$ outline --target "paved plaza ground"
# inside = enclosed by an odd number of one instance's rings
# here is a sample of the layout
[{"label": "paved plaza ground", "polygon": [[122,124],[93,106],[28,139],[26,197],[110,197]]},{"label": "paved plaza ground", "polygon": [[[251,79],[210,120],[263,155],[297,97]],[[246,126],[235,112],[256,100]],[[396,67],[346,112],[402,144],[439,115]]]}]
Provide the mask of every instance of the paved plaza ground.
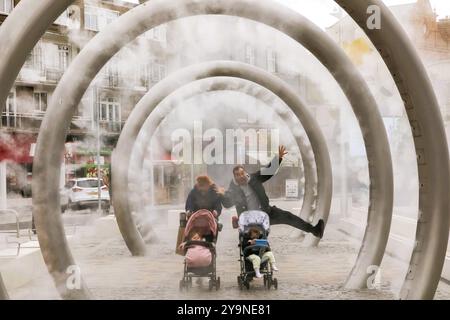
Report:
[{"label": "paved plaza ground", "polygon": [[[265,290],[261,281],[253,281],[250,290],[239,291],[236,278],[239,273],[239,256],[237,231],[230,227],[231,214],[228,210],[223,215],[224,230],[219,234],[217,269],[218,274],[221,278],[221,287],[219,291],[209,292],[206,280],[201,286],[195,285],[189,292],[180,292],[178,286],[183,272],[183,257],[174,254],[176,229],[163,224],[155,225],[154,230],[158,238],[148,245],[148,257],[131,257],[120,235],[116,232],[112,232],[107,236],[103,233],[99,233],[93,223],[78,228],[70,242],[74,256],[94,297],[98,299],[392,299],[396,298],[406,270],[406,265],[399,260],[386,256],[381,267],[381,281],[378,289],[356,290],[345,290],[343,285],[355,260],[359,247],[359,242],[339,231],[338,223],[330,223],[318,248],[303,247],[294,230],[286,226],[272,226],[270,239],[280,270],[276,275],[279,283],[279,290]],[[44,273],[31,282],[10,292],[11,299],[56,299],[58,296],[48,275]],[[435,299],[450,299],[450,286],[441,282]]]}]

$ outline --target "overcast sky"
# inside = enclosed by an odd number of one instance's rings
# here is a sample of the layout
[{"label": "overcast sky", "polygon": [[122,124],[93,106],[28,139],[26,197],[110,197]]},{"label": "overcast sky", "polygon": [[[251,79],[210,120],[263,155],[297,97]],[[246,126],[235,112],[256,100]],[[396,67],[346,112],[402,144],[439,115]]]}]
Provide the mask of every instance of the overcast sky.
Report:
[{"label": "overcast sky", "polygon": [[[333,0],[274,0],[285,5],[301,13],[323,28],[327,27],[336,22],[336,18],[330,14],[338,7]],[[447,16],[450,16],[450,0],[430,0],[440,18]],[[388,5],[394,5],[417,2],[416,0],[382,0]],[[124,0],[134,3],[138,3],[138,0]]]},{"label": "overcast sky", "polygon": [[[274,0],[285,5],[301,13],[323,28],[327,27],[336,22],[336,18],[330,14],[338,7],[333,0]],[[450,0],[431,0],[432,5],[441,19],[446,16],[450,16]],[[388,6],[416,2],[415,0],[383,0]]]}]

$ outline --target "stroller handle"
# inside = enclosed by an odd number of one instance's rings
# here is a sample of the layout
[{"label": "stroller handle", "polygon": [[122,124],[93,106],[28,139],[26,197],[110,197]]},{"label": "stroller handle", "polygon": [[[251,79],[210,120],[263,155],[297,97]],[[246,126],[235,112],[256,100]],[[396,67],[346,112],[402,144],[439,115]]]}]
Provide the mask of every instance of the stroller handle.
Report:
[{"label": "stroller handle", "polygon": [[203,247],[211,248],[211,249],[215,247],[215,245],[213,243],[205,241],[191,240],[187,241],[186,240],[185,247],[196,245],[205,246]]}]

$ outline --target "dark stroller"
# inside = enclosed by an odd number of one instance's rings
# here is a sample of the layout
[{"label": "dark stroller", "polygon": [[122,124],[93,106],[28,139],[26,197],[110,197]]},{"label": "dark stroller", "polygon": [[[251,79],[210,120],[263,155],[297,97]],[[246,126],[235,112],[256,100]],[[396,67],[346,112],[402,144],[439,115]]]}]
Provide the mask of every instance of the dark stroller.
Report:
[{"label": "dark stroller", "polygon": [[[211,291],[214,287],[217,291],[220,287],[220,277],[217,277],[216,270],[216,250],[215,246],[218,232],[218,222],[215,214],[207,210],[199,210],[189,217],[185,214],[181,214],[181,224],[186,223],[184,235],[183,251],[185,256],[184,263],[184,268],[183,279],[179,281],[180,290],[184,289],[188,289],[192,287],[192,278],[209,277],[209,288]],[[194,231],[202,235],[204,240],[196,241],[189,239],[190,233]],[[184,216],[184,222],[182,221]]]},{"label": "dark stroller", "polygon": [[[278,288],[278,280],[273,277],[273,273],[267,259],[263,259],[262,257],[264,253],[269,247],[267,240],[270,225],[267,213],[260,211],[253,210],[244,212],[240,215],[238,224],[239,226],[240,270],[240,274],[237,278],[238,284],[241,291],[245,286],[246,290],[250,289],[250,283],[256,275],[252,264],[247,257],[251,254],[257,254],[254,252],[259,252],[261,260],[260,272],[263,276],[264,285],[265,289]],[[254,245],[250,245],[244,248],[244,239],[248,239],[248,233],[250,229],[258,229],[262,235],[260,240],[257,240]]]}]

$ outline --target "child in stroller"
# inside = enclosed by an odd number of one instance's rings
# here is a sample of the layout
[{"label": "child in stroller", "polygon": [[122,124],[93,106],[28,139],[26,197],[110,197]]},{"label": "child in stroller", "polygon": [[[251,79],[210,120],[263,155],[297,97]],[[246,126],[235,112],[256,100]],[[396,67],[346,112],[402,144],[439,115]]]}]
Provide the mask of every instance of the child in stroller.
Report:
[{"label": "child in stroller", "polygon": [[[247,258],[251,263],[252,263],[256,278],[261,278],[262,276],[260,272],[261,263],[263,260],[269,262],[270,266],[273,271],[279,271],[275,264],[275,258],[269,246],[268,242],[261,241],[259,242],[260,246],[256,246],[257,244],[257,240],[263,240],[263,235],[259,228],[251,227],[248,232],[249,238],[245,243],[246,237],[244,237],[243,250],[245,251],[250,246],[255,246],[251,253]],[[259,256],[261,252],[261,243],[265,244],[264,245],[262,257]],[[267,248],[265,245],[267,242]]]},{"label": "child in stroller", "polygon": [[279,271],[275,264],[275,259],[269,245],[267,238],[269,231],[270,224],[268,214],[262,211],[253,210],[244,212],[240,215],[238,223],[239,231],[240,262],[241,274],[237,277],[239,288],[241,289],[245,288],[249,289],[253,277],[259,278],[263,278],[265,288],[270,289],[271,287],[278,288],[278,282],[276,278],[273,278],[273,271]]},{"label": "child in stroller", "polygon": [[209,277],[209,288],[211,291],[214,287],[217,291],[220,287],[220,278],[216,274],[216,252],[215,245],[217,238],[218,229],[217,224],[217,220],[214,212],[203,209],[195,212],[187,219],[184,235],[184,241],[180,246],[185,254],[183,279],[180,282],[180,290],[192,288],[192,278]]}]

